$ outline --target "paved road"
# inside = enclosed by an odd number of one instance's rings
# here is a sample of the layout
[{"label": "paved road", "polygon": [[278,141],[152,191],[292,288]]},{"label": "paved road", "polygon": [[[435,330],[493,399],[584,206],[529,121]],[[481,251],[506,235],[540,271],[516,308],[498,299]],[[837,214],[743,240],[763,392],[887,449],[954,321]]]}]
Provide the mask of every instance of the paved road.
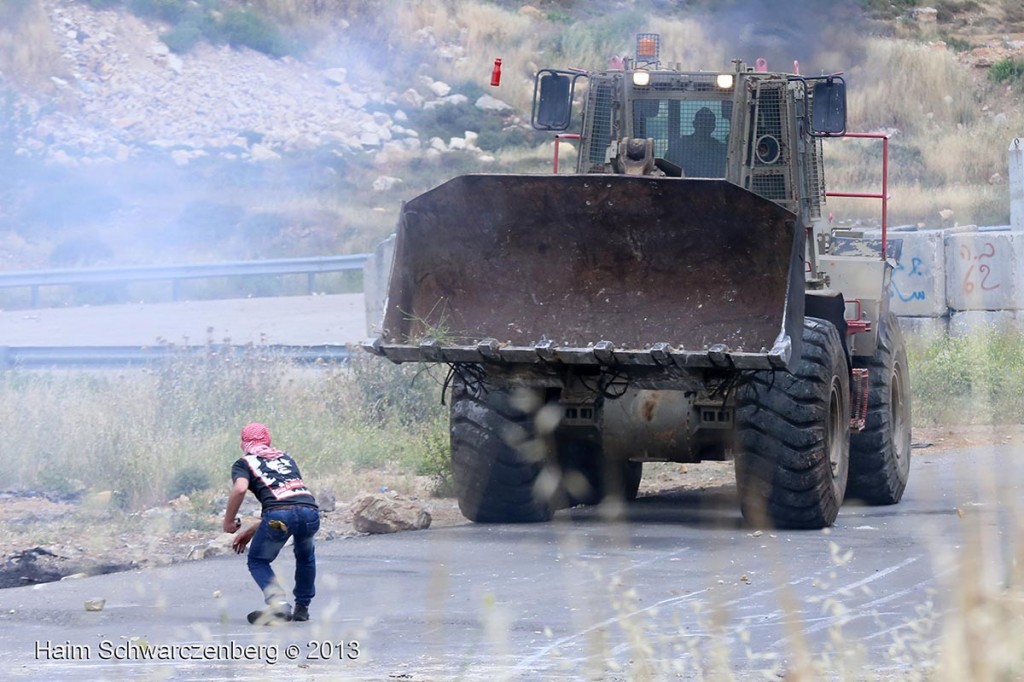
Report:
[{"label": "paved road", "polygon": [[[757,670],[781,670],[794,663],[793,632],[819,657],[831,651],[834,671],[844,650],[860,655],[856,665],[898,677],[921,662],[907,653],[910,644],[935,646],[939,626],[914,630],[910,624],[935,602],[944,609],[960,558],[971,551],[971,538],[983,537],[989,550],[1013,549],[1012,513],[1022,500],[1022,447],[943,452],[916,451],[911,485],[901,505],[887,508],[845,507],[831,532],[753,532],[741,524],[734,492],[728,488],[670,492],[637,501],[622,521],[608,521],[593,509],[561,512],[553,523],[521,526],[477,525],[322,542],[318,547],[320,578],[311,623],[255,628],[244,622],[257,597],[240,557],[230,556],[185,565],[0,591],[0,666],[5,678],[246,679],[455,679],[576,680],[591,672],[597,679],[666,679],[677,667],[686,680],[724,660],[746,680]],[[995,555],[986,561],[992,584],[1001,582],[1004,562]],[[107,599],[103,612],[85,612],[83,603],[94,596]],[[167,661],[140,661],[142,640],[154,646],[149,651]]]}]

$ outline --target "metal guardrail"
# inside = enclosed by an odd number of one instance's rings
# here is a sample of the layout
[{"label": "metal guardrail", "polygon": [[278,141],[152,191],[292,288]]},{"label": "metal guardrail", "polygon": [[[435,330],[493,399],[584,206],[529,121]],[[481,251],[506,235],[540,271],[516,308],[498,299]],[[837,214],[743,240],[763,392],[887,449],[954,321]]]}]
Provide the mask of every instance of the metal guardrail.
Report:
[{"label": "metal guardrail", "polygon": [[308,279],[308,292],[313,293],[316,274],[346,270],[362,269],[369,257],[368,253],[355,255],[252,261],[240,261],[200,264],[114,267],[0,272],[0,288],[31,287],[31,307],[38,307],[39,287],[108,283],[123,283],[158,280],[168,280],[172,282],[174,300],[178,298],[180,281],[184,280],[219,277],[270,276],[292,274],[306,274]]},{"label": "metal guardrail", "polygon": [[190,360],[206,359],[219,360],[223,358],[242,359],[252,357],[260,359],[277,358],[301,364],[322,364],[331,365],[346,364],[352,355],[350,349],[343,345],[321,345],[307,346],[269,345],[263,346],[214,344],[201,346],[147,346],[143,347],[113,346],[46,347],[22,347],[0,346],[0,369],[31,369],[64,368],[148,367],[181,359]]}]

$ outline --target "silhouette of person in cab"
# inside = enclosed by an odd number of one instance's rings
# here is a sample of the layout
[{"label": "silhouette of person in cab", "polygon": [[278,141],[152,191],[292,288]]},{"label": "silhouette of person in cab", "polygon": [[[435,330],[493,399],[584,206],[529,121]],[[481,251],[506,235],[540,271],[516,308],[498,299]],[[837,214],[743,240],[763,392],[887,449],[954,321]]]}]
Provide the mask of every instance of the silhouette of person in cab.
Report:
[{"label": "silhouette of person in cab", "polygon": [[726,146],[712,135],[716,127],[716,117],[709,107],[703,107],[696,112],[693,122],[693,133],[670,142],[665,155],[666,159],[682,168],[684,177],[696,178],[725,178]]}]

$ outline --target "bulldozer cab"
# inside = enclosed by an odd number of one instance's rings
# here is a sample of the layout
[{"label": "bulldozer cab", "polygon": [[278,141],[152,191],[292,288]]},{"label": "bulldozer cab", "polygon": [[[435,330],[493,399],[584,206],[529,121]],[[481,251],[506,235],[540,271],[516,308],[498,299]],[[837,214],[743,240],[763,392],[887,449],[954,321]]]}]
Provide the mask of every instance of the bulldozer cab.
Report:
[{"label": "bulldozer cab", "polygon": [[844,135],[846,126],[845,85],[840,75],[811,79],[792,74],[756,71],[737,61],[734,72],[688,72],[665,68],[656,59],[646,62],[625,60],[623,68],[594,73],[542,70],[536,78],[533,125],[540,130],[564,131],[574,127],[572,107],[581,77],[588,81],[583,106],[576,173],[624,173],[621,158],[625,140],[649,140],[656,174],[674,177],[726,180],[785,207],[799,216],[806,226],[819,217],[824,191],[821,168],[820,137]]}]

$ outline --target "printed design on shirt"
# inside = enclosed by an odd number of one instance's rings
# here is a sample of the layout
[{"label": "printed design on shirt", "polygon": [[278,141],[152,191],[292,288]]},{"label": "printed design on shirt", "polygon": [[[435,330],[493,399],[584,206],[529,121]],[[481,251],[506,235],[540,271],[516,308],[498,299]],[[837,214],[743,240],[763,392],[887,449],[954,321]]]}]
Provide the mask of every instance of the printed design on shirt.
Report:
[{"label": "printed design on shirt", "polygon": [[293,459],[286,455],[270,459],[263,458],[253,455],[248,455],[243,458],[253,473],[268,489],[275,499],[282,500],[298,495],[307,495],[311,494],[298,474],[298,469]]}]

